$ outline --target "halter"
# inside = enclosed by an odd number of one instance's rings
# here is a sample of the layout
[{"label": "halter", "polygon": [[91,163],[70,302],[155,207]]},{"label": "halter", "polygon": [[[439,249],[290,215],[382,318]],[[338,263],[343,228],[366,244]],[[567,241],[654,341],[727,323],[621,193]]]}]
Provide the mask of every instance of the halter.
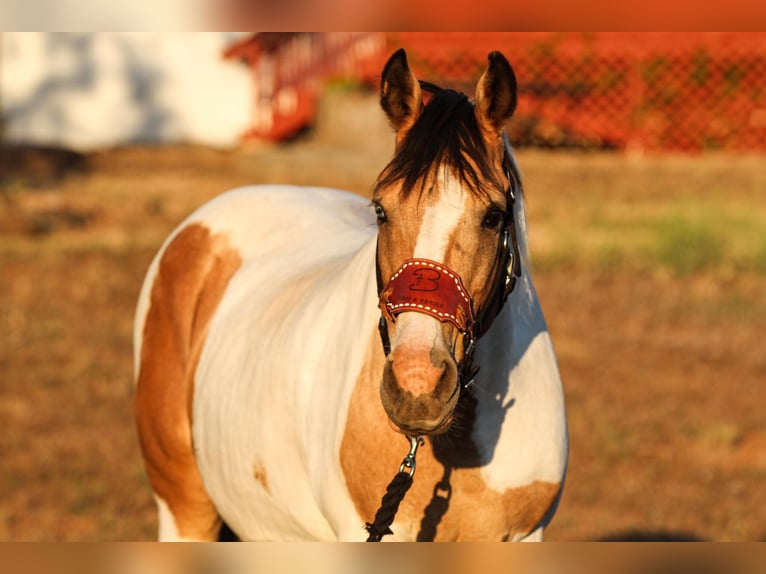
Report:
[{"label": "halter", "polygon": [[[506,169],[509,185],[506,191],[507,202],[504,228],[502,232],[493,269],[497,269],[495,283],[487,303],[479,317],[475,317],[473,300],[465,288],[459,274],[443,264],[422,258],[407,259],[384,286],[376,250],[376,270],[381,317],[379,323],[379,330],[385,356],[390,355],[391,347],[388,332],[388,322],[395,322],[397,315],[406,311],[422,313],[453,325],[463,337],[464,356],[458,367],[459,378],[462,389],[468,389],[473,383],[479,367],[472,366],[476,340],[486,333],[499,313],[521,274],[521,269],[514,217],[515,194],[514,189],[515,178]],[[505,163],[511,161],[506,156]]]}]

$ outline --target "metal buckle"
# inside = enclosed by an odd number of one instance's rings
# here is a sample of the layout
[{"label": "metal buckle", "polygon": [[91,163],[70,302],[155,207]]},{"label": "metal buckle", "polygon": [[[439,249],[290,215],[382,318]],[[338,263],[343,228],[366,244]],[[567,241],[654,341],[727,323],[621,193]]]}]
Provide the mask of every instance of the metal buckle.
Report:
[{"label": "metal buckle", "polygon": [[515,259],[513,249],[511,249],[509,245],[510,233],[507,228],[504,233],[503,248],[508,255],[508,263],[506,268],[505,281],[505,291],[506,297],[509,293],[509,289],[514,279],[514,273]]},{"label": "metal buckle", "polygon": [[416,464],[416,454],[418,447],[422,445],[425,441],[421,436],[413,437],[407,436],[410,442],[410,448],[408,454],[403,460],[399,468],[399,472],[403,472],[407,471],[410,477],[414,476]]}]

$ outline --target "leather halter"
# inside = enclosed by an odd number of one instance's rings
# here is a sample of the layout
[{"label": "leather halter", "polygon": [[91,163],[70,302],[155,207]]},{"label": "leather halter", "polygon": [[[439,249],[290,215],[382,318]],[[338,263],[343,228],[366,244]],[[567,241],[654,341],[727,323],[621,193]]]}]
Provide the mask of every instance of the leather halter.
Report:
[{"label": "leather halter", "polygon": [[423,313],[453,325],[463,336],[464,357],[458,366],[461,388],[470,387],[479,368],[472,366],[476,340],[486,333],[502,308],[521,274],[521,268],[514,215],[515,193],[514,189],[515,179],[508,170],[509,187],[506,191],[507,203],[505,215],[505,225],[501,233],[495,264],[495,284],[480,315],[476,317],[472,298],[465,288],[459,275],[446,265],[425,259],[407,259],[384,286],[382,279],[376,247],[376,273],[381,314],[379,329],[384,352],[387,357],[391,351],[387,322],[395,322],[397,314],[407,311]]},{"label": "leather halter", "polygon": [[472,302],[458,274],[446,266],[427,259],[407,259],[392,277],[383,291],[379,294],[380,308],[385,319],[393,322],[398,314],[405,311],[414,311],[429,315],[443,322],[450,322],[462,333],[468,332],[474,325]]}]

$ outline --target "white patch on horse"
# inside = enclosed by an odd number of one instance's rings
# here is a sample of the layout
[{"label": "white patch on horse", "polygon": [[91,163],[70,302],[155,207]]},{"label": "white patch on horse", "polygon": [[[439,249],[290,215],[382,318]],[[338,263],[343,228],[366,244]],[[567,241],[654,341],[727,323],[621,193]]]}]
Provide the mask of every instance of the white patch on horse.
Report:
[{"label": "white patch on horse", "polygon": [[[492,444],[491,451],[482,452],[486,463],[481,472],[488,486],[499,491],[524,486],[536,479],[555,483],[560,481],[566,466],[568,441],[563,392],[552,343],[527,266],[524,270],[519,284],[486,336],[489,346],[478,345],[477,358],[482,367],[476,378],[476,392],[496,400],[479,401],[477,423],[473,434],[479,444]],[[515,366],[509,372],[496,357],[510,351],[510,363]],[[510,457],[517,462],[512,465],[506,464]]]},{"label": "white patch on horse", "polygon": [[[193,432],[198,466],[208,492],[225,520],[243,540],[363,540],[365,532],[350,496],[340,466],[326,463],[338,458],[351,394],[365,358],[365,345],[333,345],[348,336],[348,324],[376,326],[378,316],[374,262],[376,242],[374,220],[366,198],[328,189],[281,186],[262,186],[239,189],[215,200],[195,216],[217,233],[225,231],[246,261],[230,283],[210,326],[197,371],[193,409]],[[253,476],[253,461],[260,460],[268,474],[270,493]],[[293,344],[294,335],[301,334],[301,345]],[[263,224],[252,225],[254,213]]]},{"label": "white patch on horse", "polygon": [[544,530],[542,526],[525,536],[523,535],[517,535],[512,538],[512,541],[517,542],[542,542],[543,540]]},{"label": "white patch on horse", "polygon": [[443,263],[450,238],[458,224],[466,208],[468,195],[463,188],[459,179],[452,174],[445,165],[440,170],[437,180],[441,193],[436,203],[426,208],[424,214],[414,250],[413,258],[422,258],[429,259]]},{"label": "white patch on horse", "polygon": [[[439,170],[436,182],[440,191],[439,199],[425,209],[412,258],[428,259],[441,263],[445,262],[446,252],[450,239],[467,207],[468,195],[463,188],[459,179],[452,174],[448,167],[444,166]],[[411,344],[433,347],[440,334],[440,321],[422,313],[404,312],[398,317],[396,334],[391,340],[393,350],[402,339]]]},{"label": "white patch on horse", "polygon": [[174,516],[166,502],[160,497],[155,495],[155,500],[158,510],[158,540],[162,542],[189,542],[194,541],[181,536],[179,533]]}]

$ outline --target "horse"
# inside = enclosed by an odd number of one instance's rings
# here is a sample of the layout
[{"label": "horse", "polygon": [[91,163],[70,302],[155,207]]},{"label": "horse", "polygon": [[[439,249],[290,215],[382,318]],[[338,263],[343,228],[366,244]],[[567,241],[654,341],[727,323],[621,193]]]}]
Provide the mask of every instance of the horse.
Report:
[{"label": "horse", "polygon": [[217,541],[226,532],[241,540],[286,541],[361,541],[393,473],[415,471],[401,456],[418,445],[416,473],[390,527],[390,541],[499,541],[540,540],[559,503],[567,467],[568,439],[562,384],[552,342],[531,277],[520,171],[504,131],[518,103],[515,71],[500,52],[491,52],[473,97],[415,78],[403,49],[389,57],[381,74],[380,103],[395,133],[393,157],[375,181],[371,199],[336,189],[282,185],[245,186],[219,195],[195,211],[171,233],[149,266],[138,300],[134,323],[135,411],[140,446],[157,507],[160,540]]}]

